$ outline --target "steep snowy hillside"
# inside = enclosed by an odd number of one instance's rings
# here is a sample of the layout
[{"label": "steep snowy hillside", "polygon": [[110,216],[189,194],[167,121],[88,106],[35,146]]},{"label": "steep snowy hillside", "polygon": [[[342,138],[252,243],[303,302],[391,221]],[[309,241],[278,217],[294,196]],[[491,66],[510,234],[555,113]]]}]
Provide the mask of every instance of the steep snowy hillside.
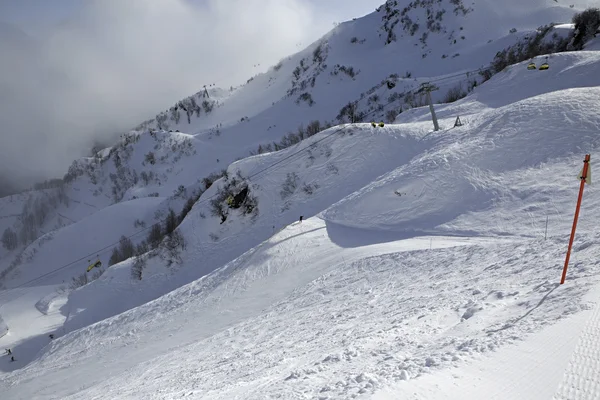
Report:
[{"label": "steep snowy hillside", "polygon": [[[12,273],[21,267],[23,259],[38,250],[35,241],[52,231],[77,222],[112,204],[155,195],[164,202],[156,202],[156,218],[139,221],[148,227],[157,222],[169,207],[179,214],[187,200],[196,198],[206,187],[202,180],[225,169],[232,162],[253,153],[262,153],[287,147],[336,123],[392,119],[402,110],[424,104],[423,93],[415,92],[423,81],[431,81],[440,88],[433,92],[434,99],[448,101],[462,96],[489,77],[488,66],[498,51],[521,41],[521,51],[529,52],[540,39],[551,44],[548,51],[559,45],[564,32],[549,28],[533,33],[538,26],[556,22],[568,22],[573,14],[588,4],[576,1],[573,8],[547,4],[541,1],[510,7],[501,7],[488,0],[467,5],[458,0],[418,2],[390,1],[370,15],[344,23],[303,51],[284,60],[266,73],[256,76],[240,88],[227,91],[210,86],[138,127],[139,131],[124,135],[119,143],[88,158],[75,161],[65,176],[64,185],[54,181],[51,188],[0,200],[0,227],[12,244],[0,250],[0,285],[7,284]],[[89,256],[111,243],[124,231],[97,238],[97,246],[73,245]],[[111,252],[108,248],[99,257],[105,265]],[[156,131],[149,133],[148,129],[180,130],[187,133]],[[47,271],[35,268],[41,276]],[[495,67],[503,60],[494,60]]]},{"label": "steep snowy hillside", "polygon": [[[190,135],[162,132],[148,135],[128,134],[115,146],[97,153],[95,157],[81,159],[74,162],[63,180],[49,182],[36,190],[0,199],[0,208],[2,215],[0,226],[3,230],[3,243],[6,236],[12,244],[3,248],[0,272],[0,283],[9,286],[16,285],[11,280],[24,269],[31,280],[57,267],[37,254],[43,244],[46,251],[61,253],[65,251],[62,246],[54,247],[48,241],[58,234],[71,238],[69,244],[84,254],[93,253],[114,242],[121,234],[132,233],[163,219],[168,208],[174,209],[179,214],[188,198],[196,198],[202,184],[201,179],[209,174],[197,171],[218,171],[217,161],[206,157],[213,149]],[[115,206],[123,201],[144,207],[134,219],[122,219],[121,208]],[[107,218],[121,221],[119,225],[98,230],[98,224]],[[76,239],[69,233],[63,234],[58,228],[78,224]],[[106,264],[110,255],[110,249],[104,249],[101,260]],[[77,266],[80,270],[88,265],[83,258]],[[62,279],[70,280],[73,275],[70,270]],[[72,262],[79,257],[63,253]],[[202,155],[197,155],[196,146],[203,150]],[[124,227],[125,220],[130,226]]]},{"label": "steep snowy hillside", "polygon": [[9,329],[7,325],[0,315],[0,337],[1,337],[7,334]]},{"label": "steep snowy hillside", "polygon": [[[9,399],[54,398],[209,398],[368,398],[382,390],[403,393],[403,381],[446,371],[451,366],[468,372],[474,359],[501,357],[518,342],[531,345],[536,338],[558,342],[553,325],[567,320],[577,337],[585,320],[579,317],[594,305],[587,295],[600,283],[595,211],[600,205],[594,185],[587,186],[566,285],[558,285],[571,225],[583,155],[598,148],[600,81],[594,74],[600,66],[599,52],[585,51],[553,55],[549,71],[527,70],[527,62],[514,65],[478,87],[464,99],[438,109],[442,131],[432,132],[427,107],[403,113],[394,124],[374,128],[369,124],[349,124],[327,130],[280,152],[258,155],[231,164],[226,175],[213,183],[201,196],[177,230],[185,239],[185,248],[159,247],[158,256],[127,260],[108,269],[99,279],[70,293],[67,301],[46,296],[37,303],[38,309],[62,313],[65,325],[54,331],[58,339],[29,338],[30,331],[15,316],[20,290],[3,291],[9,334],[0,339],[0,347],[12,346],[19,359],[14,365],[3,359],[0,387]],[[558,372],[567,366],[570,352],[564,351],[554,361]],[[553,394],[547,379],[527,393]],[[539,360],[521,360],[528,374]],[[453,127],[456,116],[461,116],[464,126]],[[130,278],[138,267],[142,280]],[[116,209],[113,214],[136,216]],[[38,353],[40,343],[50,344]]]},{"label": "steep snowy hillside", "polygon": [[[65,326],[68,331],[82,327],[154,298],[210,272],[265,240],[281,227],[298,220],[300,215],[312,216],[372,181],[400,163],[406,163],[427,145],[418,139],[426,134],[426,128],[420,131],[388,128],[374,128],[358,125],[327,130],[283,151],[249,158],[232,164],[228,171],[228,177],[218,180],[205,192],[178,229],[193,245],[184,252],[179,263],[183,265],[172,280],[165,276],[164,260],[152,259],[144,270],[142,280],[134,292],[130,292],[130,263],[110,269],[97,281],[71,294],[69,302],[69,313]],[[227,209],[226,198],[243,192],[247,187],[247,199],[239,209]],[[114,297],[116,289],[121,293]]]}]

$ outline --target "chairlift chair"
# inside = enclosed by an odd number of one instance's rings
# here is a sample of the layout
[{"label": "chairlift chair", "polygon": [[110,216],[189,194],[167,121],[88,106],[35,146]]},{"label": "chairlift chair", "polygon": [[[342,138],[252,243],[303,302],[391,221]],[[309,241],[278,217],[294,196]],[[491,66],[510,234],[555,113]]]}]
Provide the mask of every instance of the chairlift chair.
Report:
[{"label": "chairlift chair", "polygon": [[[93,268],[97,268],[101,267],[102,264],[100,260],[98,260],[95,262],[90,264],[87,268],[86,272],[90,272]],[[90,262],[89,259],[88,262]]]}]

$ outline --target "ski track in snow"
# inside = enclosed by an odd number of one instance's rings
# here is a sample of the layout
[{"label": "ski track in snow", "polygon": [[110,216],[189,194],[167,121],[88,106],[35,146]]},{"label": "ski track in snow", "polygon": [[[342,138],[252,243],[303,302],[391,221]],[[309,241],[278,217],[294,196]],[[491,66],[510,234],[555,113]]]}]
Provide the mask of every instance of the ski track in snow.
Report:
[{"label": "ski track in snow", "polygon": [[[205,298],[185,300],[185,309],[159,314],[149,305],[128,312],[112,321],[102,321],[91,338],[87,339],[87,329],[74,333],[78,338],[67,347],[57,346],[36,365],[31,365],[20,385],[20,370],[5,379],[9,399],[46,398],[51,392],[63,399],[112,398],[169,399],[173,398],[232,399],[306,398],[343,399],[374,395],[378,390],[449,368],[462,366],[474,357],[493,354],[503,346],[527,340],[529,335],[589,308],[583,297],[596,280],[600,265],[591,246],[581,250],[569,276],[569,285],[558,286],[564,240],[475,240],[472,245],[429,250],[429,238],[418,239],[423,250],[393,251],[402,241],[342,251],[334,258],[322,256],[333,251],[317,221],[310,219],[299,227],[286,229],[280,234],[292,238],[268,250],[284,255],[285,264],[257,264],[237,271],[227,285]],[[63,365],[77,364],[82,385],[72,391],[58,390],[52,378],[60,371],[46,371],[40,378],[49,385],[37,393],[21,394],[22,384],[58,360]],[[308,279],[275,301],[260,302],[260,296],[266,287],[281,288],[297,273]],[[111,362],[113,355],[126,354],[131,347],[138,349],[136,358]],[[99,365],[110,365],[111,373],[101,379],[93,377]],[[185,287],[168,297],[179,303],[190,289]],[[598,240],[598,236],[578,238],[579,247]],[[244,306],[256,311],[262,304],[267,306],[254,316],[247,315]],[[445,239],[433,237],[433,243],[443,244]],[[167,339],[172,345],[165,347],[160,342]],[[298,237],[298,228],[306,233]],[[221,325],[226,320],[238,322]],[[245,263],[253,265],[251,256]]]},{"label": "ski track in snow", "polygon": [[[576,348],[555,396],[554,400],[587,400],[600,399],[600,303],[597,302],[592,315],[580,337]],[[600,294],[599,289],[596,294]]]},{"label": "ski track in snow", "polygon": [[383,389],[373,396],[372,400],[394,400],[398,399],[415,400],[479,400],[483,399],[496,400],[508,399],[515,400],[546,400],[552,397],[567,365],[569,358],[576,346],[578,337],[590,313],[585,310],[568,318],[547,326],[523,340],[519,340],[501,347],[497,351],[476,355],[462,365],[437,371],[430,374]]}]

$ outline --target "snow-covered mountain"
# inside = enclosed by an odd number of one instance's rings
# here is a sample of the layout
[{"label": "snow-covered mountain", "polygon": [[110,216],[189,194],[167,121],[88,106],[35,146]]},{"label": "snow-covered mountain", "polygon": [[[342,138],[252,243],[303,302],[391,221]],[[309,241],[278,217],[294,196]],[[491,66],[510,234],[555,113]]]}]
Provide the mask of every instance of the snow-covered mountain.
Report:
[{"label": "snow-covered mountain", "polygon": [[[202,90],[121,137],[116,145],[74,162],[63,181],[45,182],[32,191],[0,199],[0,228],[7,248],[0,250],[0,313],[9,329],[0,344],[13,350],[16,360],[0,359],[0,384],[7,398],[246,398],[354,398],[398,390],[396,383],[450,367],[463,367],[484,353],[503,350],[519,339],[528,340],[559,321],[577,322],[589,307],[598,270],[594,186],[587,187],[567,286],[557,286],[571,223],[581,159],[597,147],[600,52],[595,38],[582,51],[548,52],[568,49],[571,16],[586,6],[585,1],[570,7],[542,1],[509,3],[442,1],[390,1],[366,17],[343,23],[322,39],[238,88]],[[433,96],[441,130],[435,132],[420,87],[425,81],[436,85]],[[547,71],[526,69],[530,59],[551,64]],[[85,269],[98,259],[103,269]],[[564,25],[535,29],[554,22]],[[390,121],[383,127],[368,122]]]},{"label": "snow-covered mountain", "polygon": [[[231,90],[208,88],[180,102],[169,110],[140,125],[135,133],[125,135],[120,143],[91,157],[75,161],[65,176],[66,185],[42,192],[38,191],[2,199],[0,231],[10,227],[26,239],[21,242],[27,243],[57,228],[80,220],[111,204],[147,196],[165,199],[178,191],[181,184],[187,191],[187,197],[205,187],[199,181],[226,168],[232,162],[253,153],[282,149],[328,126],[360,120],[393,120],[400,111],[426,103],[423,93],[415,93],[422,82],[430,81],[440,88],[432,96],[439,101],[460,98],[488,77],[487,69],[498,51],[516,43],[543,40],[555,42],[554,36],[563,37],[565,29],[554,29],[533,33],[538,26],[555,22],[568,22],[577,8],[549,7],[541,1],[520,11],[516,1],[509,10],[499,11],[495,3],[486,1],[468,7],[457,1],[432,1],[404,3],[387,2],[372,14],[342,24],[302,52],[282,60],[267,73],[255,77],[242,87]],[[527,23],[515,24],[513,34],[508,27],[521,11],[528,16]],[[116,229],[114,234],[100,240],[103,245],[113,243],[119,238],[121,229]],[[3,254],[4,265],[13,262],[15,254]],[[188,135],[163,132],[159,129],[184,132]],[[181,209],[181,203],[172,206]]]},{"label": "snow-covered mountain", "polygon": [[[532,37],[538,27],[556,22],[569,22],[576,9],[564,6],[548,7],[548,2],[540,0],[531,2],[524,6],[517,1],[503,2],[482,1],[468,5],[461,0],[409,1],[389,1],[367,16],[340,24],[334,30],[299,53],[283,59],[266,73],[251,78],[247,84],[228,93],[220,91],[211,95],[204,90],[182,101],[137,128],[169,129],[208,134],[219,131],[228,139],[241,140],[240,147],[246,146],[248,140],[262,139],[266,143],[313,120],[339,122],[350,120],[343,108],[347,103],[357,101],[356,116],[385,106],[385,110],[369,114],[370,118],[381,119],[391,110],[398,112],[400,108],[422,103],[412,98],[403,98],[407,91],[418,89],[421,82],[449,75],[459,75],[439,84],[440,90],[433,98],[443,98],[449,89],[462,82],[465,93],[473,83],[482,80],[474,70],[487,68],[497,52],[527,37]],[[282,114],[286,115],[285,123],[279,120]],[[554,30],[546,36],[550,37],[559,31]],[[247,135],[250,130],[256,135]]]}]

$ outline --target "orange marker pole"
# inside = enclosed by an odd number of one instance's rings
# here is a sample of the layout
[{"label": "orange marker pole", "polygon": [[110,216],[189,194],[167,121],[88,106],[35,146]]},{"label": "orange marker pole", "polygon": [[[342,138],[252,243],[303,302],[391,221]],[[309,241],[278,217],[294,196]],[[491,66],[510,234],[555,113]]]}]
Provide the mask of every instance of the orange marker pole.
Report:
[{"label": "orange marker pole", "polygon": [[571,251],[576,229],[582,198],[584,187],[586,181],[588,170],[590,158],[589,153],[585,157],[582,175],[580,177],[580,181],[581,179],[579,194],[576,208],[572,230],[571,234],[567,253],[560,284],[564,284],[566,277],[567,270]]}]

